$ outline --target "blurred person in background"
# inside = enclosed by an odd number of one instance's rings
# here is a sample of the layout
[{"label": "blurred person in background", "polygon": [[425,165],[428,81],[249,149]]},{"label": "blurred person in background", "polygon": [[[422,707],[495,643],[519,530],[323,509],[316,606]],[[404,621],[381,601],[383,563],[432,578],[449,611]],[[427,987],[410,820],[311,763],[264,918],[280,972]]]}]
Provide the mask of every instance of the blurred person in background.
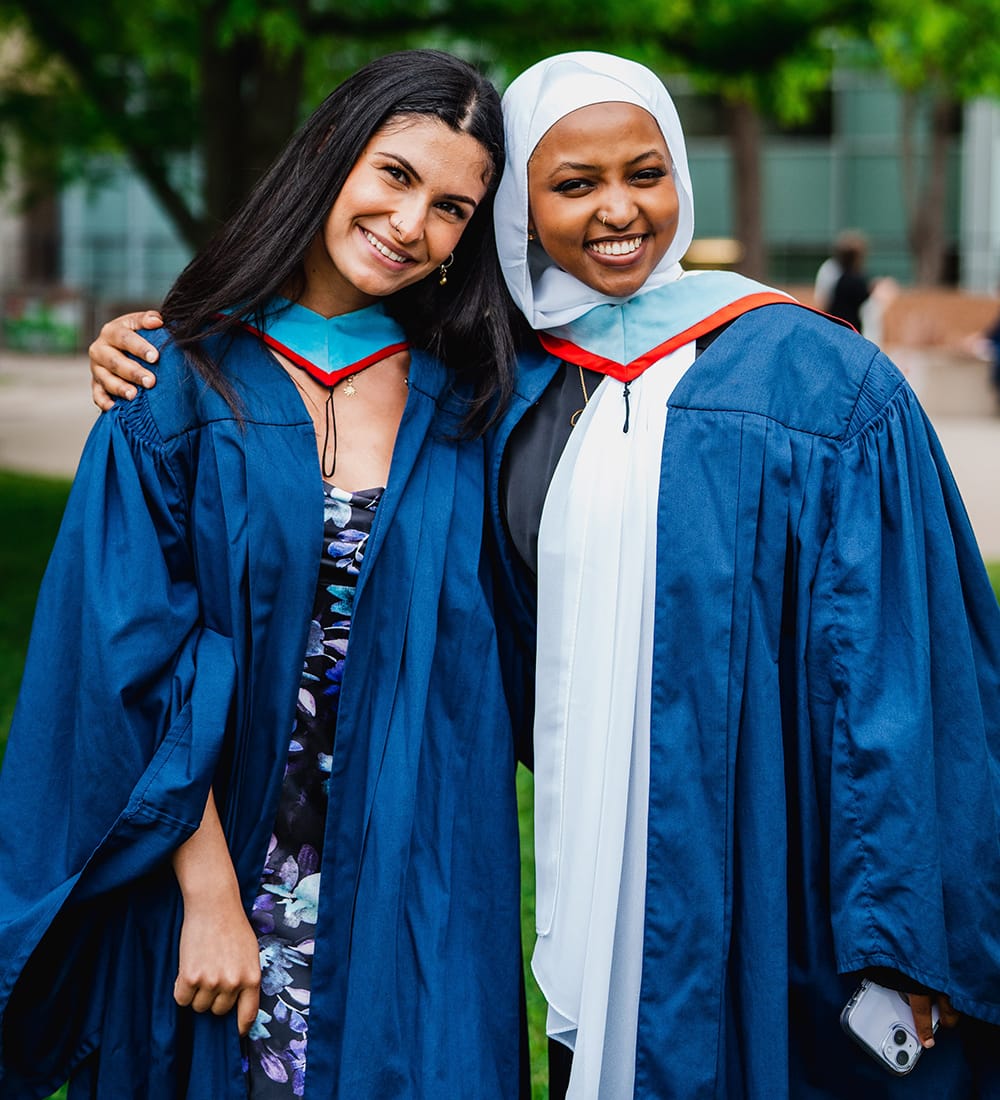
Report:
[{"label": "blurred person in background", "polygon": [[990,381],[994,391],[998,410],[1000,410],[1000,314],[986,327],[965,337],[960,344],[960,349],[967,354],[989,365],[990,371]]},{"label": "blurred person in background", "polygon": [[890,278],[872,278],[867,273],[868,239],[862,232],[853,229],[841,231],[836,240],[833,255],[820,266],[815,280],[814,299],[817,308],[848,323],[875,343],[881,343],[883,313],[898,294],[898,285]]}]

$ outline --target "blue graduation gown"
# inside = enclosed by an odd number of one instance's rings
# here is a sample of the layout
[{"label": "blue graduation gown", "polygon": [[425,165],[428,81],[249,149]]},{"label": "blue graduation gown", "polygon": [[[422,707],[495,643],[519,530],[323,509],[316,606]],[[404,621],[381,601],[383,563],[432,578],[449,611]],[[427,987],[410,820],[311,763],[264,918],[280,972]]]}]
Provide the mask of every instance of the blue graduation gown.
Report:
[{"label": "blue graduation gown", "polygon": [[[738,319],[700,355],[669,399],[659,494],[646,913],[635,1096],[644,1098],[963,1097],[1000,1095],[1000,1033],[976,1021],[1000,1024],[1000,616],[967,517],[936,437],[905,380],[873,344],[792,304],[765,306]],[[896,1081],[842,1035],[838,1015],[858,981],[850,972],[887,965],[949,996],[967,1018],[955,1033],[942,1033],[910,1077]],[[542,354],[526,358],[517,399],[494,439],[490,468],[491,507],[517,635],[504,645],[514,696],[529,699],[534,629],[531,589],[503,530],[498,475],[509,432],[560,366]]]},{"label": "blue graduation gown", "polygon": [[[42,590],[0,786],[0,1094],[7,1100],[46,1096],[73,1070],[72,1097],[214,1100],[246,1096],[234,1014],[221,1018],[177,1008],[172,998],[182,909],[169,855],[197,826],[212,785],[246,905],[252,904],[274,819],[317,580],[323,529],[323,498],[312,423],[289,377],[254,338],[241,335],[226,350],[217,346],[242,401],[242,422],[165,347],[155,389],[101,417],[88,441]],[[423,354],[413,353],[408,400],[357,589],[332,770],[311,1003],[307,1097],[365,1098],[517,1095],[520,973],[517,836],[513,749],[501,688],[495,631],[480,568],[484,492],[482,445],[451,440],[459,411],[444,368]]]}]

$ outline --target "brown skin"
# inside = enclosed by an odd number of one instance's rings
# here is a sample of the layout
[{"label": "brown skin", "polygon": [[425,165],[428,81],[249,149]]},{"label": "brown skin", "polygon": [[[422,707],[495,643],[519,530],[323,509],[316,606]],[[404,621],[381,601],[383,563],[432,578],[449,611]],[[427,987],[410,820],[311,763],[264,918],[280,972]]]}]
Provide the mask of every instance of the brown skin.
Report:
[{"label": "brown skin", "polygon": [[908,994],[909,1001],[918,1037],[925,1048],[934,1047],[934,1033],[931,1012],[932,1004],[936,1003],[940,1013],[940,1026],[953,1029],[959,1021],[961,1015],[953,1008],[946,994],[937,993],[928,995],[918,994]]},{"label": "brown skin", "polygon": [[103,412],[113,408],[116,398],[134,399],[138,388],[152,388],[155,384],[155,375],[130,356],[155,364],[159,356],[158,350],[139,335],[137,330],[162,328],[162,317],[156,310],[130,313],[114,318],[103,326],[98,337],[89,347],[91,374],[92,400]]},{"label": "brown skin", "polygon": [[[431,275],[449,257],[490,182],[490,161],[484,148],[468,134],[455,132],[437,119],[402,117],[377,130],[349,174],[320,232],[310,246],[304,260],[305,288],[298,303],[326,317],[357,310]],[[174,853],[173,864],[183,897],[184,911],[174,998],[179,1005],[220,1015],[236,1009],[240,1034],[247,1034],[257,1014],[261,973],[257,938],[247,918],[212,792],[198,830]],[[337,402],[336,484],[350,491],[386,485],[395,437],[405,404],[409,353],[403,352],[370,366],[355,381],[355,394]],[[139,386],[153,388],[156,376],[123,352],[153,364],[159,353],[135,331],[163,325],[159,313],[131,313],[107,323],[90,349],[95,404],[106,411],[117,396],[133,399]],[[276,356],[297,386],[316,426],[318,450],[322,461],[327,389],[282,357]]]},{"label": "brown skin", "polygon": [[[532,154],[528,168],[529,224],[545,251],[561,268],[590,287],[610,296],[624,297],[637,292],[663,258],[676,234],[680,206],[672,174],[672,159],[657,122],[647,111],[628,103],[604,103],[581,108],[563,117],[545,133]],[[615,247],[621,254],[609,254]]]},{"label": "brown skin", "polygon": [[198,830],[174,852],[173,865],[183,896],[184,912],[179,949],[179,966],[173,997],[179,1006],[191,1006],[195,1011],[223,1015],[236,1007],[239,1032],[244,1036],[252,1025],[258,1010],[261,974],[256,936],[245,915],[236,877],[213,796],[210,792],[204,815]]}]

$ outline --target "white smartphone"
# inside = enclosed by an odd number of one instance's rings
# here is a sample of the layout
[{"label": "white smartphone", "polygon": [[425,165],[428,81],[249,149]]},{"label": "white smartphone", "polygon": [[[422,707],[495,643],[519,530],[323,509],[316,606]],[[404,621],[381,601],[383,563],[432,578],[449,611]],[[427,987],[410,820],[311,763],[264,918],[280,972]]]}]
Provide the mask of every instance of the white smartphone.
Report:
[{"label": "white smartphone", "polygon": [[[865,979],[843,1009],[840,1019],[844,1031],[882,1066],[897,1076],[906,1075],[913,1070],[923,1050],[916,1033],[911,1009],[906,995]],[[932,1005],[932,1023],[936,1032],[939,1020],[938,1006]]]}]

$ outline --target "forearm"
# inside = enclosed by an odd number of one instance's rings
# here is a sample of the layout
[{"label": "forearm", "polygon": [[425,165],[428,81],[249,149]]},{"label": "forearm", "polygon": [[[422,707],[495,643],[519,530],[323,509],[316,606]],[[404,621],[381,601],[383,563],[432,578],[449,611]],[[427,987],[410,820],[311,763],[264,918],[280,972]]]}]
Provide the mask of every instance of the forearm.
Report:
[{"label": "forearm", "polygon": [[184,913],[179,950],[179,967],[173,995],[179,1005],[190,1006],[197,1012],[210,1011],[219,1016],[236,1007],[240,1034],[247,1034],[257,1013],[260,978],[259,950],[255,934],[247,919],[240,896],[239,886],[214,799],[210,791],[200,827],[174,854],[173,865],[183,897]]},{"label": "forearm", "polygon": [[217,905],[221,902],[239,902],[240,891],[238,882],[214,798],[214,794],[210,789],[201,823],[197,831],[174,852],[173,866],[183,896],[186,909],[203,903]]}]

